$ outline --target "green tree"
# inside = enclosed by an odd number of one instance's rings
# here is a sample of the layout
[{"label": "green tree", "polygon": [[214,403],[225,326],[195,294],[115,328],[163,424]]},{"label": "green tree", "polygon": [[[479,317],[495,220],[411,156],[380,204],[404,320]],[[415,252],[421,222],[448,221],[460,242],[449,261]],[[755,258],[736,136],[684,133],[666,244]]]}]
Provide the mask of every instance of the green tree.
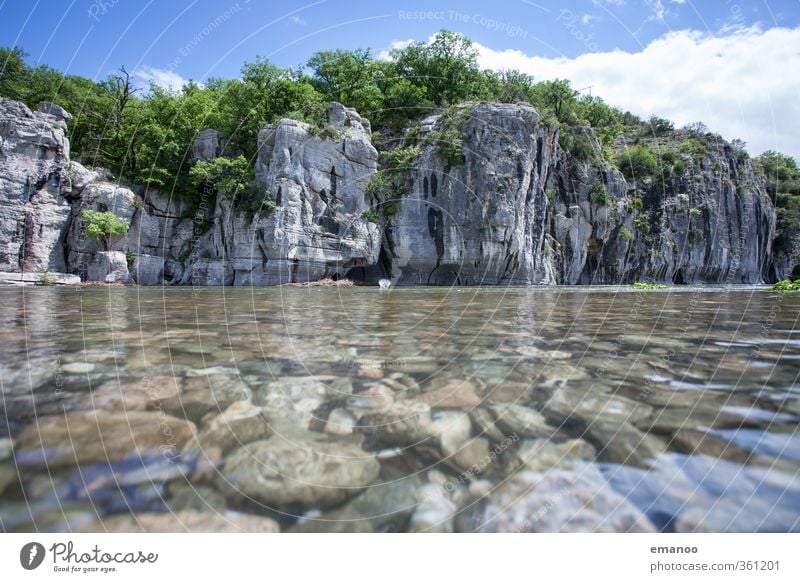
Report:
[{"label": "green tree", "polygon": [[608,105],[599,97],[586,96],[579,101],[580,117],[590,124],[601,145],[607,147],[611,146],[616,138],[621,134],[623,128],[621,111]]},{"label": "green tree", "polygon": [[578,93],[572,89],[569,80],[556,79],[536,84],[531,91],[534,103],[540,104],[551,110],[559,121],[563,123],[573,123],[577,120],[575,108],[578,98]]},{"label": "green tree", "polygon": [[391,54],[397,68],[398,73],[413,83],[425,88],[427,99],[437,105],[453,104],[475,95],[481,76],[477,60],[478,52],[470,39],[458,33],[443,29],[438,32],[430,43],[415,42],[402,49],[394,49]]},{"label": "green tree", "polygon": [[259,57],[252,63],[246,63],[242,68],[242,78],[230,81],[216,80],[212,86],[219,96],[219,115],[224,121],[224,126],[217,127],[228,136],[231,153],[240,153],[249,158],[254,157],[257,146],[257,135],[264,125],[290,115],[317,124],[323,123],[324,104],[321,96],[309,81],[297,72],[287,69],[282,69]]},{"label": "green tree", "polygon": [[788,253],[795,252],[800,245],[800,170],[794,158],[774,151],[770,150],[763,153],[754,160],[765,176],[767,191],[776,208],[776,218],[777,234],[774,244],[775,250]]},{"label": "green tree", "polygon": [[113,237],[121,236],[127,233],[129,228],[128,224],[113,213],[109,211],[101,212],[90,210],[84,210],[81,215],[86,224],[86,234],[89,239],[97,240],[98,239],[102,241],[104,248],[108,248],[109,244]]},{"label": "green tree", "polygon": [[379,112],[383,105],[383,95],[375,77],[379,72],[368,49],[358,49],[351,51],[338,50],[317,52],[309,59],[307,66],[313,71],[312,82],[317,91],[322,94],[327,101],[337,101],[347,106],[356,108],[361,114],[370,117]]},{"label": "green tree", "polygon": [[12,48],[0,48],[0,95],[7,98],[27,102],[27,82],[30,70],[24,60],[27,54],[21,47],[14,47]]}]

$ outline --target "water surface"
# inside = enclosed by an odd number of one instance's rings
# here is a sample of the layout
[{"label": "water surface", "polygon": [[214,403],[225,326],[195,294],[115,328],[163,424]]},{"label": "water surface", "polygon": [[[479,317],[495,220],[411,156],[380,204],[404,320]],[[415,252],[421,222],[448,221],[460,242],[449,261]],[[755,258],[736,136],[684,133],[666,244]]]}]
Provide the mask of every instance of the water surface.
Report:
[{"label": "water surface", "polygon": [[[175,515],[268,517],[283,531],[793,531],[800,529],[800,382],[800,296],[750,288],[685,288],[646,292],[614,287],[528,288],[198,288],[0,288],[0,406],[0,527],[5,531],[137,529],[137,516],[155,517],[179,529]],[[216,529],[212,518],[194,529]]]}]

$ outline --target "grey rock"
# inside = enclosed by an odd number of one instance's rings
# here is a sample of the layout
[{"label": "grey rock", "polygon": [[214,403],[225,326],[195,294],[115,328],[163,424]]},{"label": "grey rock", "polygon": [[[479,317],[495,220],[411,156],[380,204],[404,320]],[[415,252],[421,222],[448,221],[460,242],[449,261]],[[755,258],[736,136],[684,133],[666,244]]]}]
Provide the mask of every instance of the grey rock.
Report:
[{"label": "grey rock", "polygon": [[517,404],[498,404],[490,407],[496,418],[497,424],[504,430],[506,435],[534,438],[540,437],[547,438],[553,435],[557,429],[549,425],[543,415],[537,411],[525,406]]},{"label": "grey rock", "polygon": [[30,286],[43,284],[48,285],[75,285],[80,283],[81,281],[79,276],[63,273],[59,273],[51,271],[35,273],[5,272],[0,272],[0,285]]},{"label": "grey rock", "polygon": [[544,473],[533,471],[520,471],[490,494],[485,512],[482,530],[486,532],[638,532],[651,533],[657,530],[641,511],[612,488],[595,466],[583,463],[570,470],[552,469]]},{"label": "grey rock", "polygon": [[418,503],[409,523],[409,531],[416,533],[452,533],[454,529],[453,521],[458,507],[453,501],[444,487],[437,483],[428,483],[419,488],[416,493],[416,498]]},{"label": "grey rock", "polygon": [[186,378],[183,383],[183,388],[180,394],[160,400],[162,409],[168,413],[195,421],[199,420],[208,413],[220,414],[235,402],[247,400],[251,397],[251,392],[247,385],[235,376],[223,374],[209,374],[201,376]]},{"label": "grey rock", "polygon": [[0,438],[0,461],[4,461],[12,455],[13,449],[13,441],[9,438]]},{"label": "grey rock", "polygon": [[376,171],[378,154],[371,143],[369,125],[353,110],[333,104],[330,110],[330,124],[338,133],[338,137],[319,134],[306,123],[285,119],[268,126],[259,133],[256,166],[256,185],[259,191],[270,193],[278,207],[267,216],[257,216],[250,222],[244,213],[236,211],[232,202],[224,192],[217,196],[212,228],[195,244],[180,282],[193,284],[266,285],[312,281],[327,277],[343,276],[353,267],[376,264],[380,248],[380,233],[378,227],[361,215],[368,207],[364,190]]},{"label": "grey rock", "polygon": [[332,441],[329,436],[312,433],[299,433],[295,435],[281,435],[251,443],[237,450],[226,459],[218,484],[229,498],[246,498],[265,504],[270,507],[284,509],[299,505],[303,507],[323,507],[335,505],[357,494],[377,478],[380,467],[374,457],[352,444]]},{"label": "grey rock", "polygon": [[388,444],[407,446],[418,444],[434,436],[435,431],[431,416],[431,408],[426,404],[415,401],[400,401],[387,411],[365,415],[360,420],[360,425],[365,429],[374,430],[382,441]]},{"label": "grey rock", "polygon": [[64,232],[69,222],[71,210],[67,197],[71,190],[66,166],[69,156],[69,142],[65,135],[64,124],[48,113],[33,112],[22,103],[0,98],[0,157],[2,164],[0,175],[0,271],[20,272],[66,271],[64,243]]},{"label": "grey rock", "polygon": [[137,284],[142,285],[160,285],[164,283],[164,257],[142,254],[136,256],[133,263],[133,276]]},{"label": "grey rock", "polygon": [[201,449],[216,447],[223,453],[229,450],[257,440],[266,439],[272,432],[269,422],[260,409],[247,400],[241,400],[232,404],[221,413],[210,420],[199,432],[197,438],[197,446]]},{"label": "grey rock", "polygon": [[187,509],[175,512],[127,514],[106,517],[97,522],[85,525],[77,530],[84,532],[132,533],[279,533],[279,524],[270,518],[231,511],[220,513]]},{"label": "grey rock", "polygon": [[553,468],[566,469],[572,469],[578,463],[592,461],[595,456],[595,450],[589,443],[582,439],[571,439],[560,443],[538,438],[536,439],[525,439],[520,442],[516,453],[521,463],[531,470],[544,472]]},{"label": "grey rock", "polygon": [[128,270],[127,259],[125,253],[117,251],[113,252],[99,252],[93,255],[92,261],[87,265],[87,280],[108,283],[121,283],[125,284],[134,282]]},{"label": "grey rock", "polygon": [[119,461],[130,455],[141,455],[152,452],[173,454],[195,435],[195,427],[193,423],[156,412],[120,411],[95,410],[43,417],[25,428],[19,435],[16,452],[17,463],[22,465],[47,466],[51,468],[66,467],[77,464],[104,463]]},{"label": "grey rock", "polygon": [[38,112],[42,113],[50,117],[54,123],[56,123],[60,125],[62,129],[66,131],[68,122],[71,121],[73,116],[63,108],[53,103],[47,102],[40,102],[38,105]]},{"label": "grey rock", "polygon": [[198,133],[192,145],[192,157],[196,160],[210,161],[219,156],[222,148],[222,136],[220,132],[213,129],[205,129]]},{"label": "grey rock", "polygon": [[[435,143],[425,147],[409,178],[410,193],[399,201],[397,213],[390,222],[391,237],[384,240],[385,253],[392,258],[391,273],[384,273],[398,285],[419,284],[448,285],[554,283],[556,279],[550,262],[544,260],[547,228],[547,202],[545,187],[557,154],[557,138],[554,130],[539,125],[539,114],[528,105],[483,103],[462,106],[465,163],[455,166],[438,156]],[[441,116],[422,121],[435,130],[444,128]]]},{"label": "grey rock", "polygon": [[[372,199],[365,192],[378,167],[378,154],[371,142],[371,124],[356,111],[334,101],[328,108],[328,123],[323,130],[295,120],[283,119],[259,131],[255,189],[269,193],[278,205],[271,214],[251,217],[225,192],[202,191],[196,209],[150,187],[128,189],[112,183],[109,174],[70,162],[65,127],[71,115],[55,104],[43,103],[35,113],[19,102],[0,100],[0,271],[40,273],[49,270],[76,274],[85,279],[97,252],[118,251],[148,257],[136,271],[139,284],[272,285],[346,276],[376,283],[385,278],[394,284],[547,284],[628,283],[639,280],[685,283],[757,283],[798,272],[795,252],[785,249],[772,256],[776,212],[752,163],[723,142],[700,159],[680,159],[685,170],[667,179],[665,186],[650,180],[626,181],[620,172],[602,161],[599,144],[589,128],[572,130],[570,137],[544,124],[530,104],[466,103],[446,115],[436,112],[409,129],[426,137],[406,179],[408,193],[396,201],[398,211],[379,226],[363,216],[364,210],[381,208],[388,200]],[[85,209],[110,210],[130,224],[129,233],[105,247],[84,237],[80,216]],[[226,152],[221,133],[211,128],[199,133],[192,146],[193,160],[210,160]],[[435,133],[448,127],[463,134],[464,148],[447,161],[440,153]],[[592,161],[576,158],[568,141],[580,138],[596,155]],[[638,232],[636,222],[645,214],[651,233]]]}]

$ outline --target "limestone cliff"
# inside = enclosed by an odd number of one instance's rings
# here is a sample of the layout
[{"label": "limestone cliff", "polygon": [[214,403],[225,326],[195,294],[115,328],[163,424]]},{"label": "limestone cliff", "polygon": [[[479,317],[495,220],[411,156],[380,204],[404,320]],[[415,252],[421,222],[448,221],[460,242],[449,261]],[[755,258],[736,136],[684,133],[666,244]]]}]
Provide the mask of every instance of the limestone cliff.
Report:
[{"label": "limestone cliff", "polygon": [[[627,179],[605,160],[590,128],[566,132],[546,123],[529,104],[468,103],[433,115],[407,129],[404,139],[379,155],[372,143],[370,123],[353,110],[332,102],[324,129],[286,118],[260,131],[255,170],[255,192],[276,205],[274,210],[245,203],[226,192],[200,187],[192,203],[155,190],[119,184],[101,170],[88,170],[69,160],[69,143],[64,134],[70,115],[55,105],[42,104],[36,113],[17,102],[0,99],[0,271],[25,272],[63,271],[80,275],[83,280],[147,284],[268,285],[346,276],[372,282],[387,276],[399,284],[467,285],[528,284],[614,284],[639,280],[684,283],[756,283],[774,278],[772,243],[775,236],[775,211],[751,162],[726,145],[683,158],[662,178]],[[87,239],[81,215],[86,210],[111,211],[130,226],[127,235],[103,242]],[[192,150],[193,159],[210,160],[224,152],[224,136],[211,129],[199,133]],[[406,148],[406,164],[397,169],[398,148]],[[390,174],[389,186],[376,187],[382,174]],[[572,147],[576,139],[586,146],[581,150]]]},{"label": "limestone cliff", "polygon": [[[766,278],[775,230],[774,210],[749,160],[738,157],[728,145],[682,165],[680,172],[661,180],[627,181],[620,172],[603,161],[599,146],[588,127],[579,136],[593,150],[581,160],[560,145],[561,132],[542,123],[531,106],[484,103],[461,106],[455,114],[428,118],[418,127],[420,154],[413,164],[408,194],[395,201],[397,212],[387,218],[380,270],[390,274],[399,284],[611,284],[638,281],[661,281],[679,283],[758,283]],[[454,127],[464,142],[459,155],[454,156],[441,146]],[[369,280],[380,274],[374,268],[361,274]]]}]

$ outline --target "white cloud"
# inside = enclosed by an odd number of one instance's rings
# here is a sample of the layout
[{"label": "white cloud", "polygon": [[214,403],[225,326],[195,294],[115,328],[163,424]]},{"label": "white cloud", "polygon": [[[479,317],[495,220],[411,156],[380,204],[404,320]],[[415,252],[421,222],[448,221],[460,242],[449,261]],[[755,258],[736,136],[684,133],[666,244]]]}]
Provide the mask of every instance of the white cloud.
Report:
[{"label": "white cloud", "polygon": [[652,10],[652,14],[648,16],[647,21],[663,21],[668,14],[668,12],[664,6],[661,0],[645,0],[645,4]]},{"label": "white cloud", "polygon": [[291,16],[289,20],[294,24],[301,26],[303,26],[307,24],[306,20],[298,16],[294,15],[295,16]]},{"label": "white cloud", "polygon": [[[398,40],[392,41],[387,49],[380,50],[377,57],[380,60],[389,60],[391,51],[397,49],[401,50],[407,47],[416,41],[413,39],[408,39],[404,40]],[[433,39],[435,35],[433,35],[428,39],[428,43]]]},{"label": "white cloud", "polygon": [[632,53],[621,51],[587,53],[571,59],[529,56],[518,50],[497,51],[478,44],[481,66],[495,69],[520,69],[540,79],[569,78],[575,87],[593,86],[593,94],[601,96],[606,102],[646,117],[652,114],[671,119],[679,125],[701,120],[728,139],[739,138],[745,140],[751,153],[757,154],[767,149],[782,151],[800,159],[800,81],[792,71],[800,70],[800,29],[774,28],[764,31],[757,27],[738,29],[719,37],[688,30],[671,32],[653,41],[640,52]]},{"label": "white cloud", "polygon": [[151,82],[160,87],[174,91],[178,91],[189,82],[177,73],[163,69],[143,65],[133,73],[132,78],[141,80],[146,86]]}]

